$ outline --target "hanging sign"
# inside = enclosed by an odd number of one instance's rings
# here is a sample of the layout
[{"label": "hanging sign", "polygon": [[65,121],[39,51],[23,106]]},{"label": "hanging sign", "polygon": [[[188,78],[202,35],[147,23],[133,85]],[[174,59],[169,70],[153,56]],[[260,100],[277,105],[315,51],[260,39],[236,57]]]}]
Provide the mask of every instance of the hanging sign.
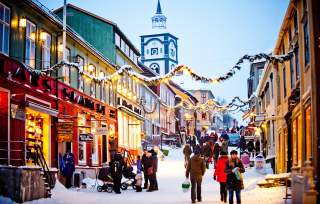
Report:
[{"label": "hanging sign", "polygon": [[96,135],[107,135],[108,133],[108,127],[100,127],[96,128]]},{"label": "hanging sign", "polygon": [[57,142],[72,142],[73,136],[73,123],[71,122],[60,122],[58,123],[57,124]]},{"label": "hanging sign", "polygon": [[83,134],[79,134],[79,141],[85,142],[92,141],[93,141],[93,136],[94,138],[93,134],[89,133],[81,133]]}]

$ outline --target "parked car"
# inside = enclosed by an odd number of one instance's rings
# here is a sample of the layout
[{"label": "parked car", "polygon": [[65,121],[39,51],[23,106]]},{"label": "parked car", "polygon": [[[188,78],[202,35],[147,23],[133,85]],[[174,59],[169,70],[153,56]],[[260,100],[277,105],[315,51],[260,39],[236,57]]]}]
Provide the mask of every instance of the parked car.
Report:
[{"label": "parked car", "polygon": [[237,133],[231,133],[227,134],[229,135],[229,145],[232,146],[237,146],[240,140],[240,135]]}]

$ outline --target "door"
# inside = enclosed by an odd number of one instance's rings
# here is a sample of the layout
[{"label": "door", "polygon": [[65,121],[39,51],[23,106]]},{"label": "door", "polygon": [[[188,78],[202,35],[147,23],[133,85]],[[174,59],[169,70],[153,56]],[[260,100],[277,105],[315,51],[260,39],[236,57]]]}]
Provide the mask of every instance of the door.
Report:
[{"label": "door", "polygon": [[[108,162],[108,139],[107,135],[102,135],[102,163],[104,163]],[[106,124],[102,124],[102,127],[107,127],[107,125]]]}]

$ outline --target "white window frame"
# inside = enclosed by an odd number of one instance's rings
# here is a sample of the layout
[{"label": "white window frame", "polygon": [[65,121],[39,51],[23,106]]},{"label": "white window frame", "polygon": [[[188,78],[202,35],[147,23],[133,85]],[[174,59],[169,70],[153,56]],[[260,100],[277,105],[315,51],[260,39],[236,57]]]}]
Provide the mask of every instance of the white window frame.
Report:
[{"label": "white window frame", "polygon": [[[36,35],[37,29],[36,25],[32,22],[28,20],[26,20],[26,27],[25,44],[25,64],[30,67],[34,69],[36,65],[35,61],[36,57]],[[30,33],[30,37],[28,31],[29,25],[31,29],[31,27],[34,27],[34,39],[31,38],[31,31]],[[30,58],[32,52],[33,50],[34,56],[33,60],[31,57]],[[28,42],[30,42],[30,46],[28,51],[27,48],[28,50],[27,46]],[[27,53],[29,53],[29,57],[28,55]]]},{"label": "white window frame", "polygon": [[[10,25],[11,9],[0,2],[0,4],[3,8],[3,18],[0,18],[0,25],[2,28],[2,33],[3,31],[2,38],[2,45],[0,45],[0,52],[8,56],[9,54],[10,49],[9,45],[10,37]],[[9,13],[9,17],[8,22],[6,22],[5,15],[7,9]],[[8,33],[8,38],[9,39],[5,40],[5,31],[7,27]],[[6,43],[7,47],[7,51],[6,53],[4,49]]]},{"label": "white window frame", "polygon": [[42,45],[42,68],[45,69],[50,68],[51,56],[51,36],[48,32],[44,32],[46,36],[46,38],[47,39],[43,40]]}]

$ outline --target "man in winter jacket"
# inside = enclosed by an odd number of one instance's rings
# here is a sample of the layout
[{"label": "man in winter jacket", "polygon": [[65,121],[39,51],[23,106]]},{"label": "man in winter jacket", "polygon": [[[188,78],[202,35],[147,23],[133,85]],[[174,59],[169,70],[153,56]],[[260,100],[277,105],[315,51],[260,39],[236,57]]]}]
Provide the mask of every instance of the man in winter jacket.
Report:
[{"label": "man in winter jacket", "polygon": [[214,180],[215,180],[220,183],[220,189],[221,201],[226,203],[227,201],[227,188],[226,183],[227,179],[227,175],[225,172],[226,162],[228,161],[228,157],[226,152],[221,152],[220,158],[218,159],[216,167],[214,173]]},{"label": "man in winter jacket", "polygon": [[153,151],[155,150],[153,148],[151,151],[152,156],[153,168],[154,176],[153,174],[154,178],[153,177],[154,181],[154,189],[152,189],[157,191],[158,189],[157,175],[158,165],[158,157],[157,152]]},{"label": "man in winter jacket", "polygon": [[114,190],[116,194],[120,194],[121,193],[120,190],[121,184],[122,174],[124,163],[124,161],[120,153],[116,153],[118,154],[115,154],[113,159],[111,159],[110,163],[110,167],[111,175],[113,179],[114,185]]},{"label": "man in winter jacket", "polygon": [[203,158],[200,156],[200,152],[199,149],[196,149],[194,153],[194,156],[192,156],[186,170],[186,178],[188,179],[190,174],[191,186],[191,197],[192,203],[196,203],[196,197],[198,201],[201,202],[202,199],[201,194],[201,188],[202,178],[205,172],[206,168],[205,162]]},{"label": "man in winter jacket", "polygon": [[71,152],[71,150],[67,150],[67,152],[64,156],[63,158],[65,166],[64,171],[65,172],[62,172],[66,179],[66,183],[65,186],[66,188],[70,188],[71,186],[71,182],[73,174],[75,170],[75,167],[74,156]]},{"label": "man in winter jacket", "polygon": [[220,146],[218,142],[217,142],[214,144],[213,153],[214,166],[216,169],[217,162],[219,157],[220,151]]},{"label": "man in winter jacket", "polygon": [[206,167],[209,168],[209,159],[212,154],[212,150],[210,146],[209,142],[207,142],[203,145],[202,150],[202,154],[204,157],[206,163]]},{"label": "man in winter jacket", "polygon": [[146,168],[146,172],[148,179],[150,183],[149,187],[147,191],[147,192],[151,192],[155,190],[156,183],[155,180],[155,174],[154,169],[155,169],[154,165],[155,165],[154,159],[152,155],[151,151],[148,151],[146,155],[147,158],[144,166],[146,166],[143,168]]},{"label": "man in winter jacket", "polygon": [[190,159],[190,157],[192,153],[192,152],[191,148],[189,144],[186,144],[183,150],[184,157],[185,161],[185,167],[186,167]]},{"label": "man in winter jacket", "polygon": [[143,189],[147,189],[148,187],[148,182],[149,180],[147,172],[147,159],[148,161],[147,154],[148,153],[147,149],[144,149],[144,152],[142,156],[141,163],[143,171],[144,177],[144,185]]},{"label": "man in winter jacket", "polygon": [[243,187],[243,181],[240,175],[240,173],[244,173],[245,171],[244,167],[242,162],[237,155],[239,153],[235,150],[232,150],[230,154],[231,154],[231,157],[226,162],[225,174],[226,172],[227,174],[227,188],[229,192],[229,204],[233,204],[233,195],[235,191],[237,202],[237,204],[241,204],[241,196],[240,192]]}]

